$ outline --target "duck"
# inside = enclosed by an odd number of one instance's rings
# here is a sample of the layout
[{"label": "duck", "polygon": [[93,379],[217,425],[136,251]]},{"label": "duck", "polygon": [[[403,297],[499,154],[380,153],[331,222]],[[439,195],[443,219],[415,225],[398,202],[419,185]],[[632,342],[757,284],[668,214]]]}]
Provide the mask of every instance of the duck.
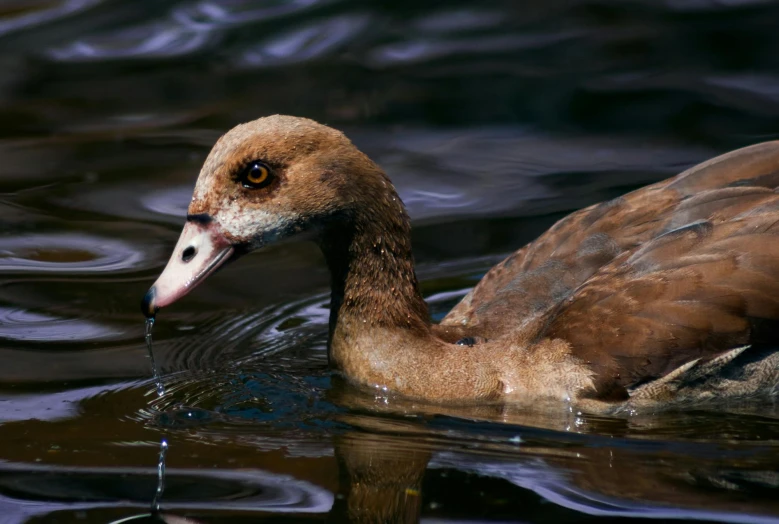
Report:
[{"label": "duck", "polygon": [[142,299],[141,309],[148,318],[185,296],[214,272],[247,253],[284,239],[299,238],[318,243],[330,274],[331,299],[327,346],[329,363],[335,371],[360,388],[436,404],[522,403],[559,402],[591,412],[614,413],[776,397],[779,385],[779,141],[761,143],[724,154],[662,181],[570,214],[493,267],[437,325],[432,322],[415,273],[409,214],[387,174],[338,130],[305,118],[274,114],[234,127],[216,141],[198,176],[181,235],[164,270]]}]

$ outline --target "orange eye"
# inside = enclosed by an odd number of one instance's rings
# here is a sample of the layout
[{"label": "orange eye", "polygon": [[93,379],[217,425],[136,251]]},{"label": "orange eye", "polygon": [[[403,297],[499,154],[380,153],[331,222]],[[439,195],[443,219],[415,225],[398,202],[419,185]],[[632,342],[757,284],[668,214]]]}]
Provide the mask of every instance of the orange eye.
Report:
[{"label": "orange eye", "polygon": [[267,185],[272,179],[270,168],[265,164],[261,162],[252,162],[243,173],[241,181],[244,187],[256,189]]}]

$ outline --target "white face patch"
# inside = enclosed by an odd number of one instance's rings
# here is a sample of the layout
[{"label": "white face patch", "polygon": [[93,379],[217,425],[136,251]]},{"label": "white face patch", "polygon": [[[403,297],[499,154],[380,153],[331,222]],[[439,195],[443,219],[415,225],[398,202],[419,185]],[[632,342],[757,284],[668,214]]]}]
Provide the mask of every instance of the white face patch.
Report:
[{"label": "white face patch", "polygon": [[250,207],[251,206],[242,207],[228,201],[223,201],[218,208],[219,210],[214,217],[216,224],[230,236],[245,242],[254,242],[257,238],[263,245],[273,242],[286,234],[292,228],[295,221],[295,214],[289,213],[270,212]]},{"label": "white face patch", "polygon": [[190,209],[204,209],[210,212],[216,226],[233,241],[250,244],[252,248],[258,248],[290,234],[299,218],[296,214],[288,211],[262,209],[261,204],[255,205],[236,194],[228,198],[229,191],[220,191],[219,183],[238,184],[239,182],[223,176],[217,176],[221,165],[217,159],[229,153],[221,139],[212,151],[202,168],[194,189]]}]

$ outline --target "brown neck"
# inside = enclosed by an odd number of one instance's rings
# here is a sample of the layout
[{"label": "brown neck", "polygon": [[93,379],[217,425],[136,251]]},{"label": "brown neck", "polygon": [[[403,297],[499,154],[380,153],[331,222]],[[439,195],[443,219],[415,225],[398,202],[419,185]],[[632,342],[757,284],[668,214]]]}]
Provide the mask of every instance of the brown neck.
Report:
[{"label": "brown neck", "polygon": [[428,309],[419,291],[411,248],[410,221],[402,203],[387,179],[382,176],[384,183],[363,194],[367,197],[353,210],[334,220],[323,233],[320,244],[331,273],[331,288],[330,341],[339,322],[349,323],[350,329],[397,328],[426,332],[430,329]]}]

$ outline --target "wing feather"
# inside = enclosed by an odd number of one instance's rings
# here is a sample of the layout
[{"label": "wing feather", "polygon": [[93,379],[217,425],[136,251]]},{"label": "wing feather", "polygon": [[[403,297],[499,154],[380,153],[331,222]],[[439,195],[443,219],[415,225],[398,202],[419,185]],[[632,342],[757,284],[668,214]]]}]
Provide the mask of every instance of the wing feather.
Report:
[{"label": "wing feather", "polygon": [[630,388],[658,378],[695,359],[712,359],[736,347],[779,338],[776,326],[779,313],[779,227],[764,228],[765,223],[779,218],[779,211],[772,216],[757,215],[719,223],[699,222],[661,235],[629,255],[616,259],[599,270],[551,313],[539,339],[562,339],[568,342],[574,355],[590,365],[596,375],[596,388],[599,394],[609,396],[625,396]]},{"label": "wing feather", "polygon": [[[478,284],[441,322],[443,328],[450,326],[488,338],[495,338],[511,332],[531,318],[547,315],[591,277],[622,256],[636,256],[651,241],[654,255],[669,270],[676,264],[682,268],[704,263],[680,258],[680,253],[689,253],[689,246],[683,241],[675,240],[663,249],[657,238],[697,223],[713,225],[755,215],[764,217],[759,221],[749,223],[749,227],[771,229],[779,218],[779,193],[779,141],[747,147],[718,157],[689,169],[676,177],[574,213],[562,219],[536,240],[522,248],[491,269]],[[772,301],[751,301],[752,307],[772,307]],[[719,260],[717,253],[696,253],[698,257],[705,256]],[[755,254],[747,263],[759,264],[760,254]],[[644,259],[645,270],[650,270],[654,261]],[[773,268],[769,260],[764,271]],[[755,290],[743,290],[752,297]],[[636,271],[641,264],[633,264]]]}]

